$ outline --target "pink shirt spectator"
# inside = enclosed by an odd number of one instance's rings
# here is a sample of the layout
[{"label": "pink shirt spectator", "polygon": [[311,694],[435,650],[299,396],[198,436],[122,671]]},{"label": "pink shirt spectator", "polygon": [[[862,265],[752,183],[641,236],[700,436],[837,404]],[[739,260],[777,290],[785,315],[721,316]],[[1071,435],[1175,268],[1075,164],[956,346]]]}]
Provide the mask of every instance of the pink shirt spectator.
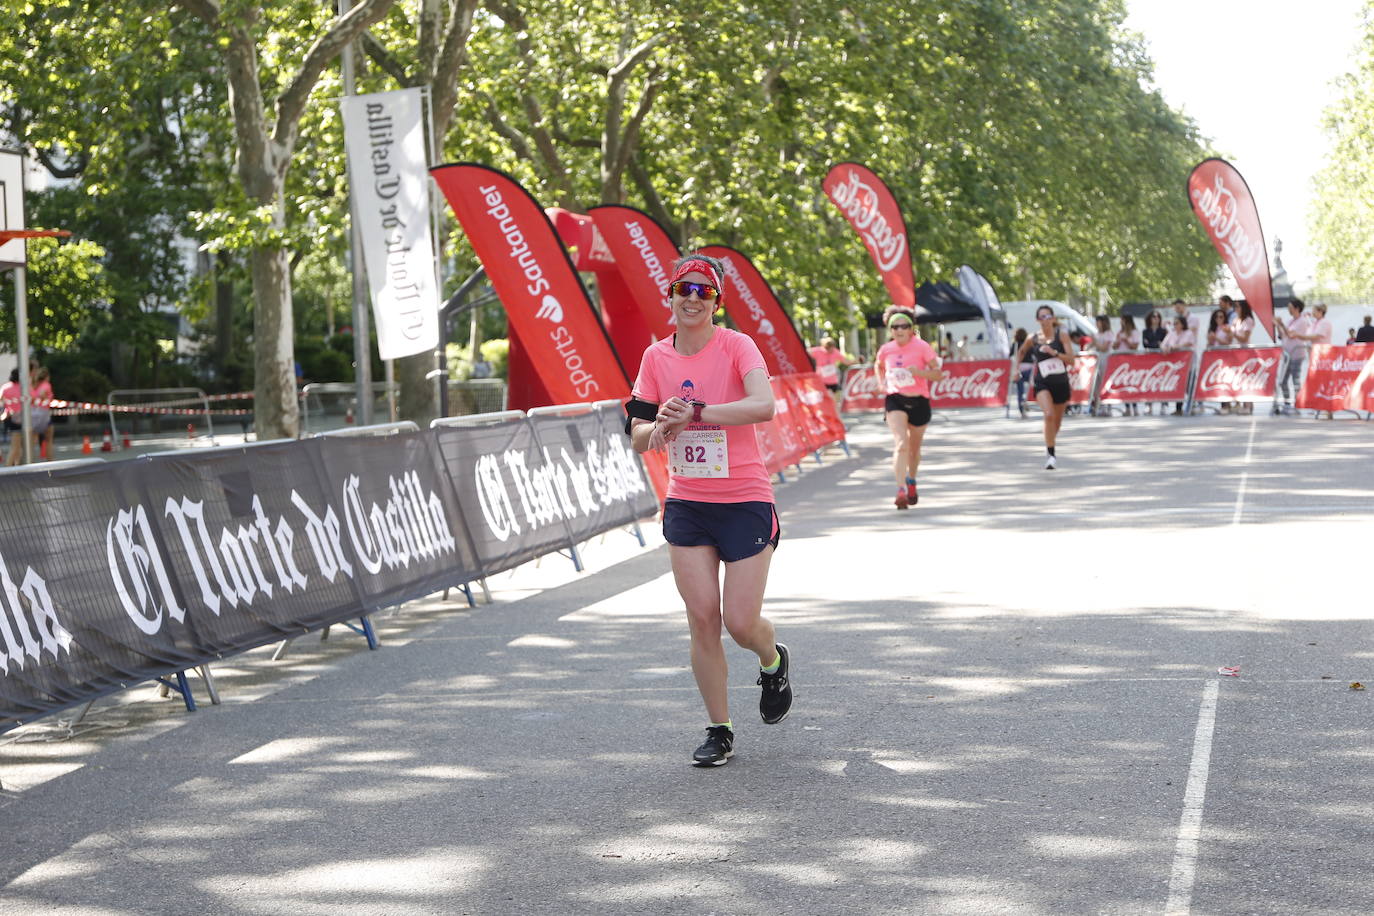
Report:
[{"label": "pink shirt spectator", "polygon": [[[632,393],[639,400],[659,404],[674,396],[707,404],[721,404],[740,400],[745,396],[744,377],[755,368],[767,372],[766,365],[757,345],[746,334],[716,326],[705,348],[697,354],[685,356],[677,352],[671,337],[657,342],[645,351]],[[724,429],[728,454],[728,472],[726,477],[686,477],[670,474],[667,498],[714,503],[753,501],[774,502],[771,481],[763,463],[753,425],[720,427],[709,424],[689,424],[686,431]]]},{"label": "pink shirt spectator", "polygon": [[1293,335],[1307,335],[1313,333],[1312,328],[1314,323],[1309,315],[1302,313],[1297,318],[1293,319],[1285,325],[1286,330],[1283,335],[1282,342],[1282,349],[1291,357],[1295,356],[1304,359],[1309,342]]},{"label": "pink shirt spectator", "polygon": [[886,383],[886,393],[913,396],[929,397],[929,383],[926,379],[912,375],[912,370],[922,370],[928,368],[931,360],[939,360],[929,343],[914,335],[905,346],[901,346],[895,341],[889,341],[879,348],[875,361],[882,366]]},{"label": "pink shirt spectator", "polygon": [[3,405],[3,416],[11,419],[16,423],[20,422],[18,411],[21,403],[21,388],[18,382],[7,382],[0,390],[0,401]]},{"label": "pink shirt spectator", "polygon": [[1332,344],[1333,331],[1332,322],[1326,318],[1322,318],[1312,322],[1312,328],[1308,333],[1318,336],[1316,340],[1310,342],[1315,345]]},{"label": "pink shirt spectator", "polygon": [[1208,331],[1208,347],[1228,347],[1232,345],[1232,333],[1229,325],[1225,324],[1219,324],[1215,331]]},{"label": "pink shirt spectator", "polygon": [[1110,331],[1104,331],[1094,334],[1093,339],[1094,349],[1100,352],[1107,352],[1112,349],[1116,338],[1114,334]]},{"label": "pink shirt spectator", "polygon": [[1248,346],[1250,342],[1250,337],[1253,332],[1255,321],[1253,317],[1242,319],[1237,315],[1230,325],[1230,329],[1234,343],[1239,346]]},{"label": "pink shirt spectator", "polygon": [[1127,332],[1125,331],[1118,332],[1113,343],[1113,349],[1119,351],[1135,351],[1140,347],[1141,337],[1139,330]]},{"label": "pink shirt spectator", "polygon": [[1180,333],[1175,329],[1170,329],[1163,341],[1161,347],[1163,351],[1169,352],[1194,349],[1196,345],[1196,339],[1193,331],[1189,329]]}]

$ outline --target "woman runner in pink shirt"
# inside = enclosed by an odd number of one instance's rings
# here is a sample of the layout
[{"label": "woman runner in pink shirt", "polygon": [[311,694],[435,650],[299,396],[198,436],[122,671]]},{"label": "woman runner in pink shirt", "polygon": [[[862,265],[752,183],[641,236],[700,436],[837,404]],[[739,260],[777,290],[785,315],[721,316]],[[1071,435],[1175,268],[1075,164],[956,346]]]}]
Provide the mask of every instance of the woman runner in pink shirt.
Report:
[{"label": "woman runner in pink shirt", "polygon": [[[634,450],[669,452],[669,486],[662,518],[676,585],[686,605],[691,640],[690,663],[709,718],[706,741],[692,754],[696,766],[721,766],[733,755],[734,731],[728,708],[727,662],[722,641],[722,624],[737,644],[755,653],[759,658],[760,714],[767,725],[785,719],[792,703],[788,647],[776,641],[774,626],[761,612],[769,565],[780,535],[771,482],[759,451],[754,425],[774,417],[774,397],[761,351],[749,336],[711,323],[723,289],[724,266],[715,259],[695,253],[676,262],[669,286],[676,333],[646,349],[627,407]],[[723,591],[718,570],[725,564]]]},{"label": "woman runner in pink shirt", "polygon": [[910,308],[891,306],[885,314],[885,321],[894,338],[879,348],[875,360],[875,373],[878,384],[886,393],[884,408],[886,423],[893,438],[892,466],[897,489],[895,504],[900,511],[918,503],[917,476],[924,434],[932,416],[929,383],[944,378],[940,359],[931,346],[915,334],[915,314]]}]

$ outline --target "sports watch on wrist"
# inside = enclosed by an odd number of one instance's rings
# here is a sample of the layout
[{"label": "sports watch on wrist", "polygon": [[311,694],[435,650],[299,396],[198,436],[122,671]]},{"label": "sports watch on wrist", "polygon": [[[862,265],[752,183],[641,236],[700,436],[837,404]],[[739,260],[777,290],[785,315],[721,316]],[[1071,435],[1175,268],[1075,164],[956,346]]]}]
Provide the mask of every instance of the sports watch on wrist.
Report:
[{"label": "sports watch on wrist", "polygon": [[704,403],[698,401],[693,403],[692,423],[702,423],[702,411],[705,405]]}]

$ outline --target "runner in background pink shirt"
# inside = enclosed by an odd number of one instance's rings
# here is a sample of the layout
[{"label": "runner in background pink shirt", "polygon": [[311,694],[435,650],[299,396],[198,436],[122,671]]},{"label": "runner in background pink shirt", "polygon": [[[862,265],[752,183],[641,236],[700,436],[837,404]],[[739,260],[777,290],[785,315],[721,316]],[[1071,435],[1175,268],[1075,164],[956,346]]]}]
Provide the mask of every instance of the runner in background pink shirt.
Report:
[{"label": "runner in background pink shirt", "polygon": [[855,361],[843,352],[832,337],[821,338],[820,346],[809,348],[808,353],[815,363],[817,374],[821,381],[832,393],[840,390],[840,368]]},{"label": "runner in background pink shirt", "polygon": [[929,398],[931,381],[937,381],[944,377],[939,357],[930,345],[915,334],[915,314],[911,308],[892,306],[885,312],[885,320],[893,338],[878,349],[875,361],[875,372],[879,386],[885,391],[885,420],[893,439],[892,465],[897,491],[894,503],[900,511],[918,503],[917,475],[924,435],[932,416]]},{"label": "runner in background pink shirt", "polygon": [[[781,535],[770,481],[759,451],[754,425],[773,418],[775,401],[763,358],[752,338],[711,323],[724,289],[724,265],[714,258],[694,253],[675,263],[668,289],[677,332],[646,350],[626,408],[635,451],[668,451],[669,483],[662,523],[676,585],[686,605],[691,640],[690,663],[708,715],[707,738],[693,753],[692,763],[702,767],[724,765],[733,754],[734,733],[728,705],[727,664],[722,639],[722,625],[738,644],[759,656],[760,716],[767,725],[782,722],[791,708],[790,655],[787,646],[776,641],[774,624],[761,614],[770,561]],[[720,583],[720,564],[725,563],[724,587]]]}]

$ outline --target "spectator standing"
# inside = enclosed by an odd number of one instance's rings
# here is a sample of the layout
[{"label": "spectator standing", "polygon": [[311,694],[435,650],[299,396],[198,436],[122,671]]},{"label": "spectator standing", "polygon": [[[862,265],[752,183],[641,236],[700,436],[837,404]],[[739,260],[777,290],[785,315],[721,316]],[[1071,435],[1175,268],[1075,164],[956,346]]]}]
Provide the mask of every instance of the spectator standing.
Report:
[{"label": "spectator standing", "polygon": [[22,459],[22,424],[19,412],[21,408],[22,389],[19,383],[19,371],[16,367],[10,374],[8,383],[0,388],[0,404],[3,404],[3,426],[9,438],[9,449],[6,458],[5,466],[17,466]]},{"label": "spectator standing", "polygon": [[1152,310],[1146,317],[1144,329],[1142,333],[1142,345],[1145,350],[1159,350],[1168,332],[1164,326],[1161,314],[1158,310]]},{"label": "spectator standing", "polygon": [[[1114,339],[1112,345],[1113,352],[1134,352],[1140,347],[1141,335],[1136,329],[1133,317],[1129,315],[1122,315],[1121,320],[1121,326]],[[1139,416],[1139,405],[1135,403],[1128,403],[1123,405],[1123,414]]]},{"label": "spectator standing", "polygon": [[31,426],[36,454],[47,460],[51,458],[52,427],[51,422],[51,402],[53,398],[53,390],[50,380],[50,374],[47,367],[39,367],[34,374],[31,389],[32,406],[30,410]]},{"label": "spectator standing", "polygon": [[1355,335],[1355,343],[1374,343],[1374,318],[1366,314],[1363,319],[1363,325],[1357,331]]},{"label": "spectator standing", "polygon": [[1231,334],[1234,345],[1241,347],[1246,347],[1250,345],[1250,339],[1254,329],[1255,321],[1252,310],[1247,301],[1242,301],[1237,305],[1235,314],[1230,325]]},{"label": "spectator standing", "polygon": [[1228,295],[1223,295],[1219,298],[1218,307],[1224,314],[1224,320],[1229,325],[1235,316],[1236,306],[1234,299]]},{"label": "spectator standing", "polygon": [[1198,316],[1190,312],[1186,303],[1182,299],[1177,299],[1172,303],[1175,313],[1175,317],[1183,320],[1196,339],[1200,329],[1200,320]]},{"label": "spectator standing", "polygon": [[1295,297],[1289,301],[1288,308],[1290,319],[1286,324],[1276,317],[1275,323],[1282,339],[1281,345],[1287,358],[1287,363],[1279,384],[1284,407],[1292,406],[1303,382],[1309,344],[1312,334],[1313,321],[1309,315],[1304,314],[1305,303],[1300,299]]},{"label": "spectator standing", "polygon": [[[1196,347],[1196,338],[1195,333],[1189,325],[1187,313],[1174,317],[1173,326],[1162,342],[1160,347],[1161,351],[1167,353],[1187,351],[1191,353]],[[1183,414],[1183,402],[1176,402],[1175,417]]]},{"label": "spectator standing", "polygon": [[1356,337],[1356,329],[1352,327],[1348,329],[1348,334],[1346,344],[1347,346],[1355,344],[1357,342]]},{"label": "spectator standing", "polygon": [[[1019,414],[1024,418],[1027,414],[1026,404],[1024,395],[1027,383],[1029,382],[1033,363],[1028,360],[1017,363],[1017,370],[1016,383]],[[1025,328],[1017,328],[1013,336],[1010,357],[1015,361],[1028,334]]]},{"label": "spectator standing", "polygon": [[1218,308],[1210,316],[1207,334],[1207,348],[1222,348],[1232,346],[1232,336],[1224,309]]},{"label": "spectator standing", "polygon": [[[1233,345],[1239,347],[1248,347],[1255,325],[1253,311],[1247,302],[1243,300],[1237,304],[1230,326]],[[1254,404],[1250,402],[1242,404],[1231,404],[1232,408],[1240,410],[1243,414],[1253,414]]]},{"label": "spectator standing", "polygon": [[1097,315],[1096,320],[1097,330],[1092,339],[1092,348],[1096,351],[1104,354],[1110,352],[1116,339],[1111,329],[1110,318],[1105,315]]},{"label": "spectator standing", "polygon": [[1318,304],[1313,307],[1314,319],[1312,329],[1308,339],[1312,345],[1328,345],[1332,343],[1333,335],[1333,328],[1332,323],[1327,317],[1327,306],[1323,304]]}]

